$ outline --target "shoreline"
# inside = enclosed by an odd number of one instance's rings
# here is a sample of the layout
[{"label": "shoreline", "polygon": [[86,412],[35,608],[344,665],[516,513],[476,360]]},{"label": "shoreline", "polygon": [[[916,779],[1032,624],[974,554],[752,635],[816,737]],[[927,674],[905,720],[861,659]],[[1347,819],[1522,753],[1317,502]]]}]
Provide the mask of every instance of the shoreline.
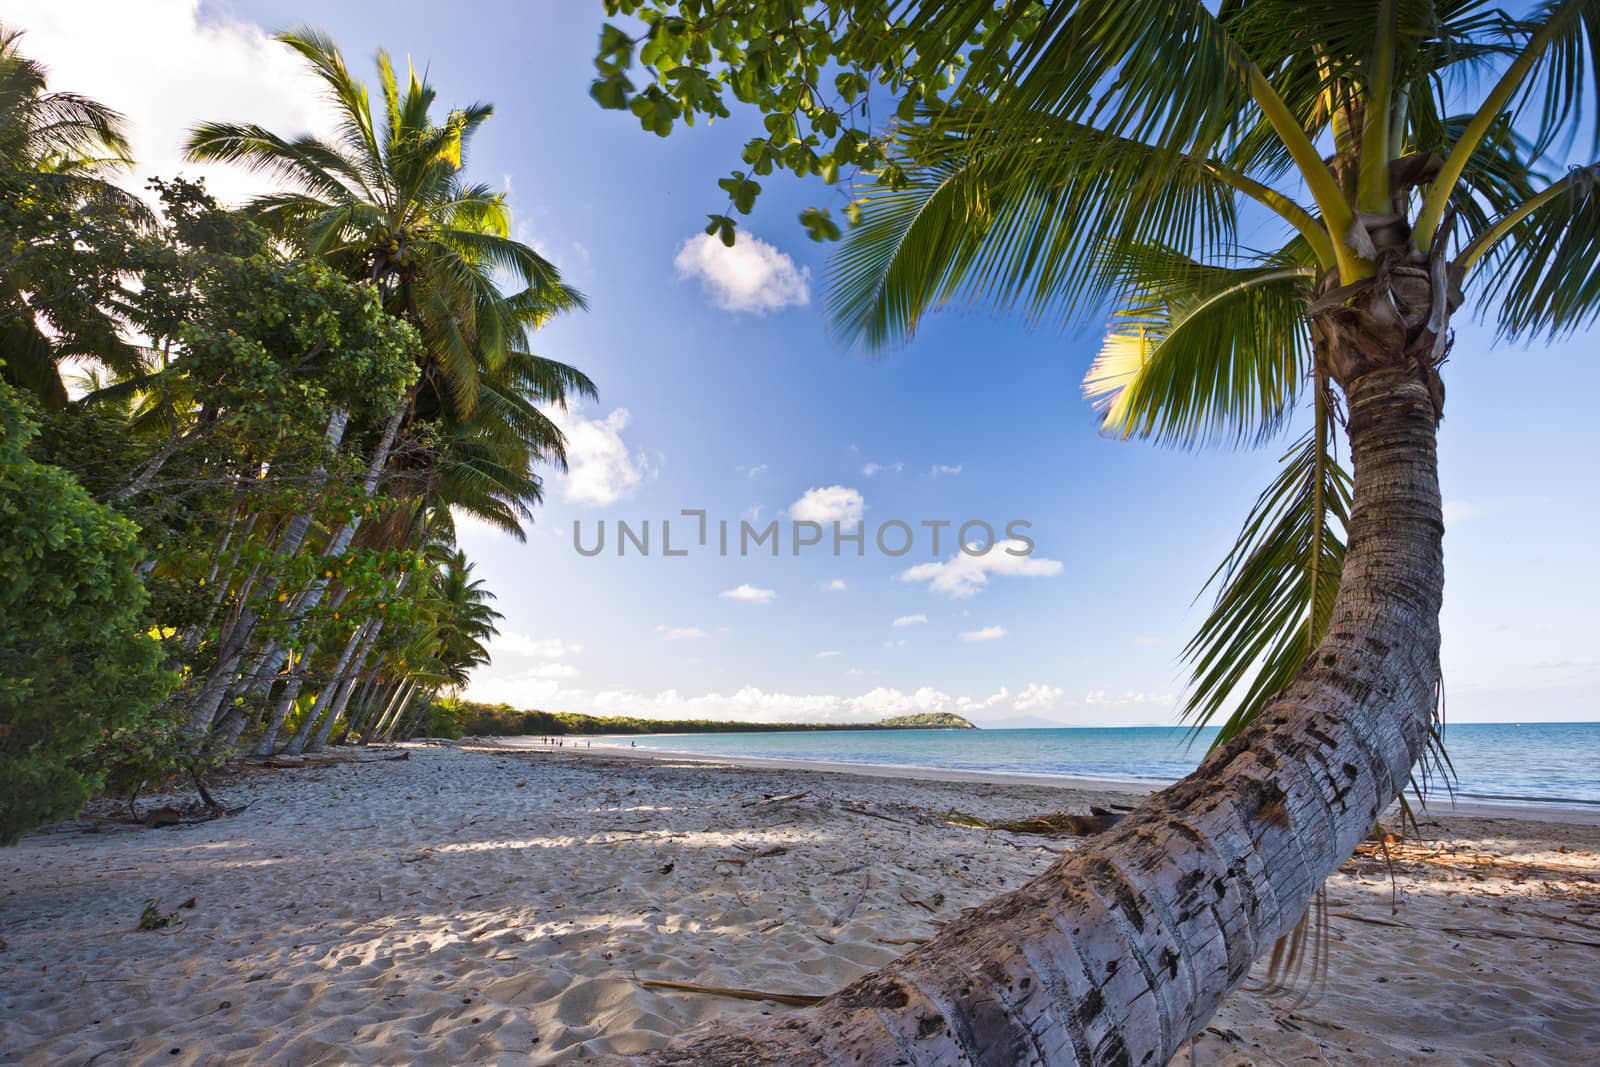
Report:
[{"label": "shoreline", "polygon": [[[630,748],[619,734],[593,737],[567,737],[565,746],[552,746],[530,736],[460,738],[459,742],[440,739],[417,739],[442,744],[479,744],[514,751],[549,751],[567,755],[601,755],[653,762],[691,763],[709,766],[813,772],[864,778],[1012,786],[1026,786],[1146,796],[1179,780],[1117,779],[1053,774],[932,767],[908,764],[885,764],[748,756],[730,756],[656,748]],[[1540,800],[1496,800],[1460,799],[1435,794],[1421,814],[1430,817],[1504,818],[1600,827],[1600,805]],[[1387,811],[1397,813],[1397,805]]]}]

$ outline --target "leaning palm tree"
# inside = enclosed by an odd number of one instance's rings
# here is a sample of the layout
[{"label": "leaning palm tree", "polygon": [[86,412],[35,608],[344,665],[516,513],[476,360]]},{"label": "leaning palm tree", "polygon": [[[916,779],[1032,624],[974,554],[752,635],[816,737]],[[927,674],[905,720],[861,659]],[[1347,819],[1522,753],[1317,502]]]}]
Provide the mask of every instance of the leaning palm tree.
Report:
[{"label": "leaning palm tree", "polygon": [[[907,338],[929,310],[955,299],[1018,307],[1049,321],[1112,304],[1111,330],[1085,384],[1111,432],[1185,444],[1266,437],[1309,399],[1311,430],[1261,499],[1223,571],[1217,607],[1191,647],[1197,675],[1191,712],[1230,715],[1228,738],[1193,772],[1024,887],[961,916],[932,941],[800,1015],[757,1034],[722,1033],[653,1058],[660,1063],[1156,1064],[1170,1060],[1265,951],[1299,924],[1315,894],[1406,784],[1427,743],[1438,702],[1443,530],[1435,454],[1453,317],[1475,287],[1478,307],[1509,338],[1572,332],[1600,312],[1600,164],[1558,167],[1600,60],[1600,3],[1563,0],[1520,14],[1465,0],[1047,2],[869,0],[730,15],[666,1],[628,6],[645,21],[641,57],[657,77],[632,103],[648,120],[669,106],[714,112],[721,83],[780,117],[745,158],[827,173],[839,160],[783,144],[801,115],[825,138],[842,122],[815,94],[818,43],[853,94],[874,74],[900,98],[902,124],[877,154],[850,151],[876,171],[836,265],[831,306],[843,332],[877,344]],[[628,103],[625,70],[638,39],[608,26],[595,94],[604,104]],[[1335,463],[1334,438],[1343,431],[1353,476]]]},{"label": "leaning palm tree", "polygon": [[[286,189],[258,198],[246,208],[262,225],[348,275],[381,288],[386,310],[416,327],[422,341],[419,378],[374,444],[366,486],[370,493],[388,471],[391,450],[411,424],[443,417],[470,418],[496,385],[526,368],[529,336],[555,314],[583,307],[583,300],[536,251],[511,238],[510,213],[503,194],[465,179],[466,157],[472,138],[494,110],[484,103],[453,110],[439,123],[432,114],[436,91],[412,70],[403,88],[386,53],[377,56],[383,118],[376,117],[367,87],[352,75],[332,39],[305,27],[278,37],[302,56],[324,85],[338,124],[336,138],[285,137],[253,124],[207,123],[193,130],[188,147],[193,159],[237,163],[275,178]],[[197,729],[219,714],[228,684],[259,689],[270,683],[285,655],[271,642],[252,659],[224,659],[190,712]],[[581,374],[552,360],[535,360],[538,368],[522,385],[533,402],[562,402],[568,387],[593,389]],[[299,688],[298,676],[290,678],[257,748],[269,750]],[[326,555],[337,556],[346,549],[360,522],[358,517],[329,539]],[[297,551],[309,525],[301,519],[283,539],[289,552]],[[318,583],[296,605],[303,612],[315,609],[327,591]],[[330,445],[338,446],[345,424],[342,412],[334,412],[328,431]]]}]

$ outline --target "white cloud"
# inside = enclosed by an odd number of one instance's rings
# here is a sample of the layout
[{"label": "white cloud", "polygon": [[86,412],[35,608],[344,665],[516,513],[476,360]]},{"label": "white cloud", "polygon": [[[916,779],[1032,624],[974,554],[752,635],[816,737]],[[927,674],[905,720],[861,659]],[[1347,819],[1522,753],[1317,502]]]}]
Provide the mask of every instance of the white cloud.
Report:
[{"label": "white cloud", "polygon": [[562,662],[551,662],[532,669],[526,674],[530,677],[541,679],[563,679],[577,676],[579,672],[577,668],[570,664]]},{"label": "white cloud", "polygon": [[753,523],[758,521],[764,509],[764,505],[760,504],[755,504],[742,513],[742,517]]},{"label": "white cloud", "polygon": [[973,631],[962,632],[959,636],[962,641],[971,643],[976,642],[986,642],[998,640],[1006,636],[1007,632],[1003,626],[992,625]]},{"label": "white cloud", "polygon": [[1027,555],[1013,555],[1010,550],[1020,551],[1028,546],[1020,540],[999,541],[982,555],[972,555],[960,550],[948,560],[917,565],[902,571],[898,577],[903,582],[926,582],[931,590],[959,599],[973,596],[987,584],[990,574],[1023,577],[1048,577],[1060,574],[1064,566],[1060,561]]},{"label": "white cloud", "polygon": [[715,305],[723,310],[761,314],[791,306],[803,306],[809,302],[809,268],[797,267],[791,257],[752,235],[742,235],[733,247],[724,246],[719,238],[706,234],[699,234],[682,243],[673,261],[680,278],[697,277]]},{"label": "white cloud", "polygon": [[936,464],[931,467],[931,475],[935,477],[946,476],[955,476],[960,475],[963,469],[962,465],[948,465]]},{"label": "white cloud", "polygon": [[843,524],[853,523],[861,519],[865,507],[862,495],[858,490],[838,485],[821,488],[810,488],[789,509],[790,516],[796,521],[810,521],[825,524],[837,521]]},{"label": "white cloud", "polygon": [[908,645],[909,641],[905,639],[895,639],[884,642],[884,648],[893,648],[904,647]]},{"label": "white cloud", "polygon": [[775,590],[755,587],[746,583],[720,593],[719,597],[742,602],[756,604],[768,604],[777,598]]},{"label": "white cloud", "polygon": [[816,658],[830,658],[839,656],[842,653],[838,650],[824,650],[816,653]]},{"label": "white cloud", "polygon": [[488,644],[488,650],[492,654],[522,655],[548,659],[558,659],[581,652],[582,645],[557,638],[536,639],[520,633],[507,631],[495,635]]},{"label": "white cloud", "polygon": [[769,465],[764,463],[749,465],[740,465],[735,467],[736,472],[743,473],[750,477],[754,477],[764,472],[769,469]]},{"label": "white cloud", "polygon": [[1012,701],[1013,710],[1023,712],[1054,709],[1064,694],[1064,689],[1039,683],[1029,683]]},{"label": "white cloud", "polygon": [[307,132],[326,137],[334,132],[334,116],[301,58],[256,25],[222,16],[199,0],[141,0],[137,3],[96,0],[7,0],[5,18],[6,27],[24,29],[23,52],[49,68],[49,89],[91,96],[128,116],[136,165],[120,182],[141,195],[148,177],[204,177],[209,190],[224,202],[233,203],[273,189],[274,181],[236,166],[191,164],[183,159],[182,145],[192,127],[202,121],[253,122],[290,138]]},{"label": "white cloud", "polygon": [[879,473],[900,473],[904,468],[904,462],[898,462],[891,464],[881,464],[874,462],[869,462],[862,469],[862,474],[868,477],[872,477]]},{"label": "white cloud", "polygon": [[859,668],[851,668],[846,671],[847,676],[860,676],[865,673],[863,669]]},{"label": "white cloud", "polygon": [[655,629],[662,639],[669,641],[692,640],[703,638],[707,635],[704,630],[692,627],[668,627],[663,624],[658,624]]},{"label": "white cloud", "polygon": [[901,616],[894,619],[891,625],[897,628],[902,628],[920,624],[924,624],[928,622],[928,617],[924,614],[919,613],[909,615]]},{"label": "white cloud", "polygon": [[846,590],[847,584],[843,579],[835,578],[824,583],[822,587],[824,591],[837,592]]},{"label": "white cloud", "polygon": [[644,452],[630,453],[621,433],[631,422],[629,409],[617,408],[601,419],[584,418],[576,406],[566,409],[554,405],[544,408],[545,413],[561,430],[567,441],[568,473],[552,475],[560,479],[564,499],[580,505],[607,506],[632,495],[647,475],[653,473],[652,461]]}]

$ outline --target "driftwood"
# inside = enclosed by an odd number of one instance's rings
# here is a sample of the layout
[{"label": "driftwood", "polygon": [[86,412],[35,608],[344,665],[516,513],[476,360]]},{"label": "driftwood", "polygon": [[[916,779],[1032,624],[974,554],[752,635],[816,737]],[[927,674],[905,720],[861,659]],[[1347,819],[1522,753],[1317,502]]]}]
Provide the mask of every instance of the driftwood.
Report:
[{"label": "driftwood", "polygon": [[735,988],[702,985],[686,982],[663,980],[635,979],[643,987],[698,993],[750,1001],[769,1001],[799,1007],[810,1007],[824,1000],[826,996],[766,992]]},{"label": "driftwood", "polygon": [[1018,820],[995,822],[953,810],[945,816],[945,823],[953,825],[1051,837],[1068,836],[1088,836],[1102,832],[1123,819],[1122,813],[1093,807],[1088,815],[1055,812]]},{"label": "driftwood", "polygon": [[741,806],[746,808],[770,806],[804,798],[810,795],[810,791],[802,791],[794,793],[778,795],[769,795],[757,800],[744,802]]}]

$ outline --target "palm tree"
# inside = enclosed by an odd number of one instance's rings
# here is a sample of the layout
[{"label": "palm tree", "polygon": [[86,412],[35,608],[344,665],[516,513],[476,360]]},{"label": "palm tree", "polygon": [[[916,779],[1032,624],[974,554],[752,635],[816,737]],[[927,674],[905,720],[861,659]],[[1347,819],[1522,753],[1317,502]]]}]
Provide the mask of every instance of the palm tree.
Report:
[{"label": "palm tree", "polygon": [[49,410],[61,410],[69,398],[59,370],[63,360],[88,358],[120,373],[138,369],[142,353],[120,335],[120,321],[106,302],[118,289],[120,243],[152,220],[141,200],[115,187],[108,179],[131,163],[123,115],[96,101],[70,92],[49,91],[46,68],[21,53],[21,32],[0,26],[0,197],[5,203],[0,219],[5,248],[0,254],[0,371],[10,383],[26,388]]},{"label": "palm tree", "polygon": [[[806,42],[829,40],[829,62],[904,90],[902,119],[857,207],[861,218],[836,260],[831,309],[844,333],[878,344],[908,337],[926,312],[952,299],[996,303],[1052,320],[1113,303],[1111,332],[1084,385],[1112,433],[1194,445],[1218,438],[1255,441],[1282,425],[1309,393],[1312,429],[1259,502],[1222,572],[1218,605],[1194,643],[1194,715],[1230,712],[1229,737],[1191,774],[1029,884],[957,919],[934,940],[798,1016],[757,1034],[719,1034],[655,1057],[658,1063],[1167,1063],[1265,951],[1299,923],[1316,893],[1405,785],[1427,743],[1438,702],[1443,560],[1435,442],[1452,321],[1471,282],[1483,284],[1479,306],[1507,338],[1566,333],[1593,321],[1600,303],[1600,163],[1551,174],[1583,93],[1595,89],[1600,4],[1559,0],[1522,15],[1468,0],[1374,0],[1328,5],[1269,0],[994,3],[983,0],[835,4],[798,29],[753,18],[736,33],[787,35],[744,63],[700,5],[649,4],[645,52],[659,76],[634,103],[718,107],[669,94],[682,83],[705,96],[710,59],[694,59],[694,34],[720,32],[716,53],[738,95],[784,115],[816,104]],[[616,104],[633,40],[607,28],[596,96]],[[1332,458],[1343,427],[1354,470],[1350,483]],[[1286,236],[1259,245],[1268,223]]]},{"label": "palm tree", "polygon": [[[315,29],[301,28],[277,38],[300,54],[324,84],[340,125],[332,142],[309,136],[286,138],[254,124],[206,123],[193,130],[188,151],[195,160],[233,162],[280,180],[289,190],[260,197],[249,208],[265,225],[357,279],[366,278],[384,287],[387,308],[419,328],[426,351],[422,380],[465,414],[477,404],[479,375],[502,366],[548,316],[585,306],[581,294],[562,282],[556,269],[528,246],[510,238],[510,214],[503,194],[463,178],[471,138],[493,114],[492,106],[480,103],[452,111],[440,125],[430,115],[437,92],[412,70],[403,92],[387,53],[377,55],[384,121],[375,119],[367,87],[351,75],[335,42]],[[502,292],[501,276],[517,286],[509,295]]]},{"label": "palm tree", "polygon": [[[196,160],[235,162],[276,178],[289,188],[254,201],[248,209],[264,226],[352,277],[381,287],[386,310],[417,327],[423,347],[419,380],[380,435],[369,470],[369,492],[380,473],[415,474],[420,461],[428,481],[427,457],[405,456],[397,472],[388,472],[392,448],[414,422],[472,420],[481,402],[491,405],[500,421],[514,420],[522,443],[501,441],[516,453],[501,456],[500,470],[525,473],[560,436],[536,404],[565,402],[567,391],[593,392],[592,382],[568,366],[527,353],[530,335],[554,315],[584,306],[582,295],[562,282],[553,266],[510,235],[510,216],[504,195],[465,180],[466,155],[473,136],[494,111],[486,103],[455,110],[437,125],[431,113],[436,91],[412,70],[403,90],[386,53],[377,56],[384,118],[376,120],[367,88],[352,76],[334,42],[314,29],[299,29],[278,38],[299,53],[324,84],[339,122],[337,139],[287,138],[251,124],[207,123],[193,131],[188,150]],[[244,673],[240,684],[257,690],[269,684],[285,654],[270,644]],[[258,748],[270,748],[300,685],[291,677]],[[215,714],[223,694],[215,685],[206,690],[191,717],[196,723]],[[327,555],[342,554],[360,523],[356,520],[330,538]],[[360,630],[350,640],[333,679],[339,685],[357,663],[353,652]],[[302,599],[301,611],[315,609],[326,591],[318,584]],[[499,518],[515,527],[516,505]]]}]

